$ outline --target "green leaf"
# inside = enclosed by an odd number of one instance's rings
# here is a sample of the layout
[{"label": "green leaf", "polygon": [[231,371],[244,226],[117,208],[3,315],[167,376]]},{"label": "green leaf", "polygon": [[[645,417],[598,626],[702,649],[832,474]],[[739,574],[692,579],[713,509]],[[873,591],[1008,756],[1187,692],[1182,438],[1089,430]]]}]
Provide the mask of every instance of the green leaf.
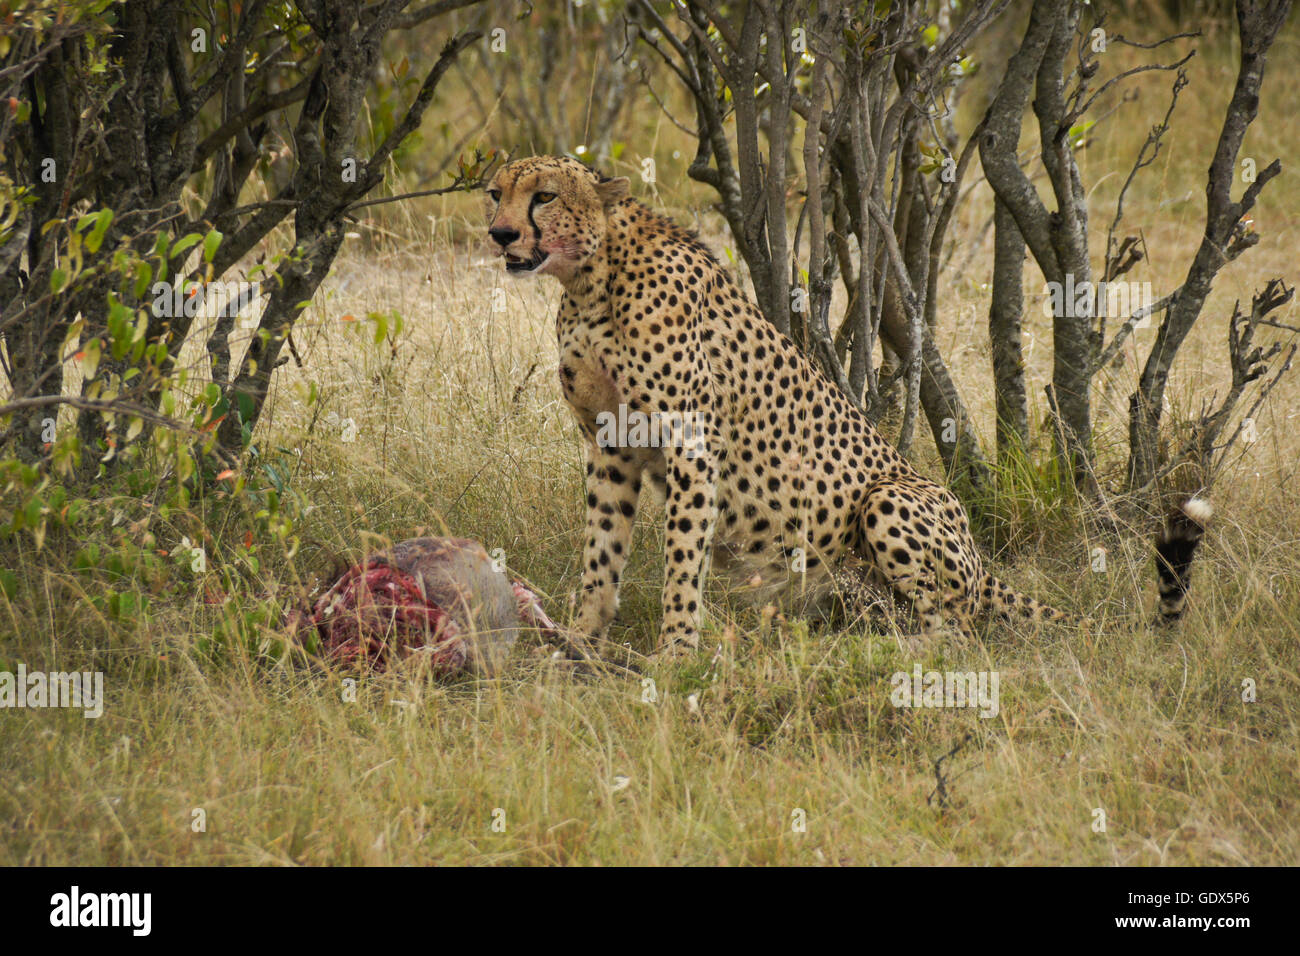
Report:
[{"label": "green leaf", "polygon": [[131,321],[134,316],[132,310],[118,302],[113,302],[110,307],[109,315],[107,321],[108,336],[112,354],[115,359],[122,359],[130,349],[134,338]]},{"label": "green leaf", "polygon": [[1088,120],[1070,127],[1070,140],[1077,139],[1097,125],[1097,120]]},{"label": "green leaf", "polygon": [[203,260],[207,263],[211,263],[223,238],[223,234],[217,230],[213,229],[207,233],[203,240]]},{"label": "green leaf", "polygon": [[102,344],[99,339],[93,339],[86,343],[82,350],[81,366],[84,380],[88,382],[95,377],[101,356]]},{"label": "green leaf", "polygon": [[86,240],[86,247],[90,253],[97,253],[101,246],[107,229],[113,220],[113,213],[111,209],[103,209],[95,218],[95,225]]},{"label": "green leaf", "polygon": [[142,300],[151,283],[153,276],[153,270],[151,265],[146,262],[142,261],[137,263],[136,270],[136,278],[134,288],[135,297]]},{"label": "green leaf", "polygon": [[178,240],[171,248],[168,258],[176,258],[199,242],[202,237],[196,233],[190,233]]}]

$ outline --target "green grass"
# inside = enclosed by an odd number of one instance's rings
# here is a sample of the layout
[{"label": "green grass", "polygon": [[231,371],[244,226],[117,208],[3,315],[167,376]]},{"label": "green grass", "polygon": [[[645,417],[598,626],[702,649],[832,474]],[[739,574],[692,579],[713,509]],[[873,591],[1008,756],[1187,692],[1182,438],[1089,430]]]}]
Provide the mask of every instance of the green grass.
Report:
[{"label": "green grass", "polygon": [[[649,660],[643,677],[578,676],[554,664],[535,638],[523,641],[505,674],[440,684],[405,670],[360,679],[348,700],[346,675],[276,659],[278,612],[336,558],[417,534],[450,531],[504,549],[512,569],[539,585],[553,614],[566,620],[578,578],[582,512],[580,444],[556,384],[553,285],[504,281],[479,247],[449,240],[480,229],[473,199],[438,199],[433,244],[417,219],[350,244],[294,336],[305,365],[281,368],[260,440],[266,459],[287,462],[295,551],[251,507],[216,499],[167,515],[127,497],[106,501],[75,538],[54,533],[39,554],[25,542],[7,554],[13,594],[0,596],[0,669],[102,669],[108,698],[101,719],[58,710],[0,712],[0,864],[250,863],[1293,864],[1300,863],[1300,435],[1300,380],[1285,380],[1259,419],[1259,436],[1213,490],[1217,516],[1196,566],[1190,613],[1177,630],[1152,630],[1154,572],[1146,533],[1095,539],[1085,514],[1035,465],[1006,472],[1009,493],[990,505],[985,541],[998,544],[997,573],[1088,622],[1041,632],[992,626],[974,643],[945,637],[914,653],[883,619],[850,611],[825,622],[751,608],[714,586],[701,654],[684,662]],[[1180,137],[1147,174],[1131,214],[1156,252],[1144,274],[1162,291],[1177,284],[1199,235],[1204,168],[1226,96],[1219,57],[1200,57],[1180,114]],[[1290,172],[1269,186],[1257,215],[1264,241],[1223,273],[1175,371],[1172,404],[1187,411],[1226,386],[1225,325],[1232,306],[1273,274],[1292,275],[1299,191]],[[986,316],[989,238],[961,281],[945,284],[937,338],[987,442],[993,439]],[[963,709],[898,709],[890,703],[890,676],[922,669],[998,672],[1001,712],[990,720]],[[654,648],[661,568],[658,513],[642,512],[614,639],[645,653]],[[1294,36],[1279,41],[1251,148],[1266,157],[1284,151],[1285,118],[1300,81],[1284,69]],[[1102,483],[1118,480],[1132,361],[1098,386],[1097,417]],[[1086,180],[1121,178],[1156,109],[1147,96],[1089,152]],[[347,315],[395,308],[406,320],[395,350],[365,346]],[[1029,278],[1032,394],[1050,375],[1050,334]],[[207,534],[208,570],[198,575],[173,556],[181,537]],[[988,207],[982,188],[957,223],[957,241],[975,243]],[[661,201],[680,212],[698,200],[661,162]],[[1104,186],[1094,198],[1094,226],[1110,221]],[[928,440],[920,442],[920,467],[939,474]],[[936,760],[958,748],[940,767],[948,800],[936,798]],[[324,390],[319,409],[304,402],[309,382]],[[725,244],[715,219],[705,219],[715,249]],[[506,311],[491,311],[493,289],[505,289]],[[1106,548],[1106,571],[1092,570],[1096,547]],[[1193,189],[1193,202],[1161,206]],[[1137,333],[1143,355],[1155,333]]]},{"label": "green grass", "polygon": [[[714,588],[704,648],[696,660],[648,663],[658,702],[646,704],[641,677],[579,677],[556,668],[532,639],[497,680],[439,685],[417,673],[361,678],[354,703],[344,700],[344,676],[258,656],[274,648],[276,610],[332,558],[373,543],[447,529],[504,549],[512,568],[538,584],[562,618],[577,580],[582,511],[580,446],[557,391],[549,321],[555,290],[512,282],[508,313],[489,311],[495,272],[448,248],[432,285],[412,257],[375,270],[365,256],[347,258],[303,330],[304,369],[285,368],[263,448],[288,448],[300,501],[293,558],[246,510],[208,501],[210,569],[201,576],[169,557],[107,570],[72,566],[80,542],[53,537],[42,554],[17,554],[18,594],[1,606],[6,658],[34,669],[95,668],[105,671],[108,701],[102,719],[55,711],[7,711],[0,760],[0,863],[503,863],[1295,863],[1297,859],[1297,700],[1300,542],[1292,436],[1267,431],[1216,498],[1220,514],[1198,564],[1190,616],[1175,632],[1149,629],[1154,573],[1145,539],[1091,540],[1077,506],[1033,486],[1003,516],[1017,545],[998,573],[1092,623],[1038,634],[995,626],[971,646],[951,637],[912,654],[880,618],[842,616],[830,623],[764,615]],[[889,699],[891,673],[922,669],[999,672],[1002,705],[995,720],[964,710],[895,709]],[[643,512],[615,639],[653,649],[661,563],[656,513]],[[124,499],[107,506],[96,534],[111,542],[114,509],[126,540],[172,550],[189,526]],[[407,317],[397,354],[359,348],[352,324],[337,319],[369,302],[387,302]],[[326,383],[326,406],[340,421],[309,433],[298,381]],[[105,606],[106,588],[150,598],[144,614]],[[937,806],[934,762],[971,735],[943,768],[949,805]],[[253,533],[260,570],[246,567],[244,533]],[[1107,547],[1107,572],[1092,571],[1092,547]],[[1243,679],[1256,682],[1258,701],[1241,702]],[[1105,810],[1107,832],[1093,833],[1094,808]],[[206,811],[206,832],[191,830],[195,809]],[[796,809],[806,812],[807,832],[792,831]],[[491,829],[496,809],[505,810],[505,832]],[[355,420],[355,440],[342,441],[345,419]]]}]

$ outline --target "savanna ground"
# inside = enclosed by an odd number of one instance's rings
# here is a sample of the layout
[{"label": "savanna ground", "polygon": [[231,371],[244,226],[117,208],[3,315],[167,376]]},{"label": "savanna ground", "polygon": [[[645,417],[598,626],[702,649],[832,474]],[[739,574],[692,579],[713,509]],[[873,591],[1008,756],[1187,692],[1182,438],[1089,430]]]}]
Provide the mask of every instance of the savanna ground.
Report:
[{"label": "savanna ground", "polygon": [[[0,740],[0,864],[294,864],[556,863],[611,864],[1296,864],[1300,858],[1300,375],[1284,381],[1257,419],[1258,441],[1244,448],[1211,492],[1217,514],[1197,561],[1189,615],[1175,630],[1151,628],[1155,576],[1146,528],[1116,540],[1091,537],[1083,507],[1042,470],[1008,476],[977,527],[1006,580],[1091,622],[1042,632],[990,625],[979,644],[944,638],[913,654],[883,618],[851,612],[825,623],[766,613],[713,586],[703,647],[693,661],[646,661],[644,678],[574,676],[526,637],[501,677],[440,683],[403,668],[358,680],[355,701],[346,701],[344,677],[274,656],[282,607],[335,557],[419,534],[451,532],[499,548],[563,619],[578,580],[583,511],[581,442],[559,393],[552,316],[560,291],[551,282],[507,282],[481,246],[478,198],[449,195],[362,226],[294,336],[302,363],[283,367],[259,439],[255,503],[214,496],[181,515],[127,495],[103,501],[96,540],[57,537],[14,554],[0,606],[5,668],[103,670],[108,701],[99,720],[60,710],[5,712]],[[1174,374],[1173,409],[1189,415],[1226,383],[1226,321],[1273,274],[1293,281],[1300,234],[1295,29],[1273,50],[1261,114],[1243,153],[1287,165],[1254,213],[1262,243],[1224,271]],[[1131,199],[1128,222],[1141,225],[1153,258],[1135,275],[1162,293],[1178,284],[1202,230],[1204,176],[1234,71],[1226,42],[1212,37],[1196,60],[1168,144]],[[993,426],[986,324],[992,255],[986,187],[964,205],[941,290],[939,343],[990,446]],[[701,227],[723,257],[728,239],[681,171],[692,153],[680,134],[647,110],[623,160],[641,198]],[[1098,128],[1080,163],[1093,192],[1094,234],[1103,230],[1137,146],[1166,103],[1167,75]],[[889,702],[891,674],[922,670],[999,672],[1000,712],[991,720],[965,709],[897,709]],[[660,511],[643,506],[614,640],[651,651],[658,619]],[[1105,484],[1118,484],[1135,351],[1099,393],[1097,445]],[[1051,333],[1030,268],[1026,346],[1040,428]],[[182,536],[205,540],[208,566],[199,574],[173,553]],[[376,347],[372,310],[399,312],[403,329]],[[635,178],[639,146],[661,158],[654,190]],[[916,453],[930,475],[941,469],[927,438]],[[935,795],[937,758],[958,749],[942,766],[947,801]],[[1143,357],[1154,331],[1135,335]]]}]

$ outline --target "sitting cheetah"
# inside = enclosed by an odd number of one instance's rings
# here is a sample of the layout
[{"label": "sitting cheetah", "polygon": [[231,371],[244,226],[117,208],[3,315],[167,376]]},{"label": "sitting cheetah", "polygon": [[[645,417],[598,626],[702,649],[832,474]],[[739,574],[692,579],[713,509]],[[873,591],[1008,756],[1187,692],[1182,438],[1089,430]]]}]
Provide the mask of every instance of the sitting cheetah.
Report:
[{"label": "sitting cheetah", "polygon": [[[985,570],[960,501],[949,490],[919,474],[817,368],[767,321],[698,238],[630,197],[627,178],[603,178],[571,158],[535,157],[504,164],[488,183],[486,207],[491,243],[512,276],[553,275],[565,289],[557,317],[560,384],[585,437],[587,518],[578,632],[600,642],[614,616],[639,496],[645,483],[665,501],[665,561],[660,649],[695,648],[699,638],[702,581],[712,559],[715,569],[761,590],[824,585],[833,566],[857,560],[913,608],[923,631],[931,634],[950,621],[965,632],[977,612],[1059,621],[1065,615],[1012,589]],[[1188,521],[1168,525],[1162,573],[1162,611],[1169,617],[1181,613],[1191,553],[1207,515],[1198,504],[1185,510]],[[666,442],[657,441],[657,422],[675,422]],[[641,425],[611,439],[612,423]]]}]

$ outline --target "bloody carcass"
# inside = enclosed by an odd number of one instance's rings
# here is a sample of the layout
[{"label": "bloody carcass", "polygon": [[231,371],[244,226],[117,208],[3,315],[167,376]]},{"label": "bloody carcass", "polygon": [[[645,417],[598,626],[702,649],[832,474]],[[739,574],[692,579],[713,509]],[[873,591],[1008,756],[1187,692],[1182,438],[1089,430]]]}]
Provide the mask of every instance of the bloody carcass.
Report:
[{"label": "bloody carcass", "polygon": [[516,640],[520,627],[535,627],[552,639],[557,629],[532,591],[500,570],[479,542],[467,539],[423,537],[403,541],[343,570],[317,597],[291,615],[289,627],[301,643],[314,629],[319,653],[334,664],[358,663],[380,668],[395,660],[426,654],[432,671],[443,677],[465,671],[484,676],[497,672]]}]

